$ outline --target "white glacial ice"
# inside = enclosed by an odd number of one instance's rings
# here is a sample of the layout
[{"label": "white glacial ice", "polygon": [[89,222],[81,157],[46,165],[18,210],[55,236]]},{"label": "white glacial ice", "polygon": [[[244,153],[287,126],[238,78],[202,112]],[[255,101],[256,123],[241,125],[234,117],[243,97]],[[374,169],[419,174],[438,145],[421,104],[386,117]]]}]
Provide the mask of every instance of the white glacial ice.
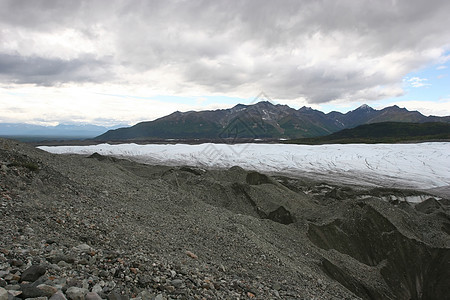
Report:
[{"label": "white glacial ice", "polygon": [[228,168],[232,166],[239,166],[245,169],[293,176],[308,177],[340,183],[369,185],[389,187],[427,189],[450,185],[450,143],[444,142],[434,143],[400,144],[349,144],[317,145],[313,146],[305,145],[270,144],[238,144],[234,145],[209,143],[197,145],[175,144],[150,144],[146,145],[128,144],[113,145],[105,144],[86,146],[41,146],[40,149],[53,153],[62,154],[78,154],[89,155],[95,152],[104,155],[119,157],[124,157],[150,164],[177,165],[187,165],[211,168]]}]

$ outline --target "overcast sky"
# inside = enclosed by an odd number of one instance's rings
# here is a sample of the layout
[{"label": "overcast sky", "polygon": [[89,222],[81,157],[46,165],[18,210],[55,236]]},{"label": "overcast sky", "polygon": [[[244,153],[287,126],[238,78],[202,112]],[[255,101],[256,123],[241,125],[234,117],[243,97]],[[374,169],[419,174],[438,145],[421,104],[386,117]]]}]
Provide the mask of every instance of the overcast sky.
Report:
[{"label": "overcast sky", "polygon": [[229,0],[225,1],[151,1],[97,0],[85,1],[41,0],[0,0],[0,122],[22,122],[46,124],[69,123],[130,124],[163,116],[174,111],[226,108],[239,103],[250,104],[262,91],[274,101],[298,108],[304,105],[327,111],[333,110],[348,111],[364,103],[379,108],[394,104],[427,114],[450,115],[450,1],[444,0],[306,1]]}]

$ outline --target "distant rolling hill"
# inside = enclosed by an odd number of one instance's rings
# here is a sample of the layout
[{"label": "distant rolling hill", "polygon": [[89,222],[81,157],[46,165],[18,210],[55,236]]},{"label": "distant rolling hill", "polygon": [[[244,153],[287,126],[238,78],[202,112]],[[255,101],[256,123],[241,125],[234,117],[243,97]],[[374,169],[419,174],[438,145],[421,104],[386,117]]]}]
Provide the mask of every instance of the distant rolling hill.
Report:
[{"label": "distant rolling hill", "polygon": [[45,126],[22,123],[0,123],[0,137],[12,138],[23,141],[37,141],[58,139],[59,140],[86,139],[93,138],[111,129],[118,128],[118,126],[110,127],[106,127],[86,124],[84,125],[73,125],[61,124],[54,126]]},{"label": "distant rolling hill", "polygon": [[203,139],[243,142],[258,139],[292,139],[325,136],[339,131],[343,129],[352,128],[359,125],[383,122],[412,122],[416,123],[433,122],[445,122],[450,123],[450,117],[443,117],[425,116],[416,111],[411,111],[395,106],[388,107],[381,110],[377,110],[365,105],[344,114],[339,112],[331,112],[327,114],[320,111],[305,107],[296,110],[286,105],[275,105],[269,102],[261,102],[251,105],[245,105],[239,104],[232,108],[210,111],[203,111],[175,112],[167,116],[152,121],[142,122],[131,127],[115,129],[98,136],[95,140],[102,141],[153,140],[164,139]]},{"label": "distant rolling hill", "polygon": [[361,125],[351,129],[345,129],[335,133],[325,136],[313,138],[307,138],[285,141],[285,143],[304,144],[353,143],[389,143],[415,141],[423,141],[450,140],[450,123],[439,123],[437,122],[423,123],[389,122],[378,123]]}]

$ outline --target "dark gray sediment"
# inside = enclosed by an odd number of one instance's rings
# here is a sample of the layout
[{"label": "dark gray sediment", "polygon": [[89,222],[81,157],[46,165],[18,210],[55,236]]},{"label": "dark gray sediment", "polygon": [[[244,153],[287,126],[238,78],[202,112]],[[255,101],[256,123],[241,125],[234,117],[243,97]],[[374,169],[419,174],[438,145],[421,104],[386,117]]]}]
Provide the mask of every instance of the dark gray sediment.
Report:
[{"label": "dark gray sediment", "polygon": [[[206,170],[186,166],[174,167],[145,165],[130,161],[99,156],[53,155],[17,142],[0,139],[0,299],[28,298],[51,299],[361,299],[446,299],[450,293],[450,226],[449,201],[425,192],[347,187],[306,179],[270,176],[234,167],[228,170]],[[403,200],[418,195],[427,199],[422,205],[414,205]]]}]

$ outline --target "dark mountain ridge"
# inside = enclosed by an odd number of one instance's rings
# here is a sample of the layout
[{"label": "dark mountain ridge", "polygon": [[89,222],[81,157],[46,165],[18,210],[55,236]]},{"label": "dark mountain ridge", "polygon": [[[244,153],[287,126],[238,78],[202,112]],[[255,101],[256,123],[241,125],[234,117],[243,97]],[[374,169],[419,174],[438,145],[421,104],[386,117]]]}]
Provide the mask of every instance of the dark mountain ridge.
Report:
[{"label": "dark mountain ridge", "polygon": [[450,141],[450,123],[438,122],[415,123],[405,122],[383,122],[379,123],[375,123],[360,125],[354,128],[344,129],[335,133],[325,136],[310,138],[294,139],[286,141],[284,143],[305,144],[327,144],[363,143],[386,143],[409,142],[438,141]]},{"label": "dark mountain ridge", "polygon": [[290,139],[323,136],[345,129],[355,127],[359,125],[384,122],[411,122],[415,123],[436,122],[450,123],[450,116],[445,117],[425,116],[416,111],[409,111],[404,108],[393,106],[378,110],[374,109],[367,105],[363,105],[356,109],[343,114],[339,112],[331,112],[327,114],[307,107],[303,107],[297,110],[285,105],[275,105],[266,101],[250,105],[239,104],[229,109],[225,109],[201,111],[175,112],[167,116],[152,121],[142,122],[130,127],[111,130],[97,137],[96,140],[105,141],[114,140],[153,139],[220,139],[224,140],[267,139]]}]

